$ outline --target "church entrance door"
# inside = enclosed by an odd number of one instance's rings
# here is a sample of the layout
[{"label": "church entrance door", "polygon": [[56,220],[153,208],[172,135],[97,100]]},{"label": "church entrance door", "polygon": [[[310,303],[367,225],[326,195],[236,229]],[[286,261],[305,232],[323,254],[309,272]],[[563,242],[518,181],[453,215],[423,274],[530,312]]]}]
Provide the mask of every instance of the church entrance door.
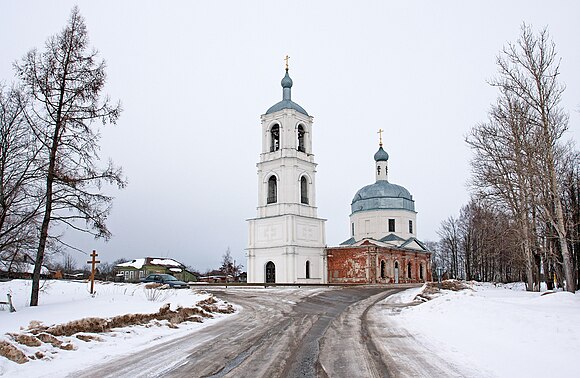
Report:
[{"label": "church entrance door", "polygon": [[268,283],[274,283],[276,282],[275,277],[275,265],[273,262],[269,261],[266,265],[266,275],[265,282]]}]

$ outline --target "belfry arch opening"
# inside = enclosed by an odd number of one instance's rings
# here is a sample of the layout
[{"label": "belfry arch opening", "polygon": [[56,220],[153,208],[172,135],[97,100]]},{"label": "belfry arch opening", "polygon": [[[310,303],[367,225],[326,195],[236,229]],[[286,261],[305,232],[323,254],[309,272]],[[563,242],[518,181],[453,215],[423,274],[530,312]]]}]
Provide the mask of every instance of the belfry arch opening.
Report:
[{"label": "belfry arch opening", "polygon": [[278,151],[280,148],[280,127],[277,123],[271,127],[270,134],[270,142],[271,140],[270,147],[270,152]]},{"label": "belfry arch opening", "polygon": [[300,180],[300,191],[301,203],[304,204],[309,204],[308,193],[308,182],[306,177],[302,176]]},{"label": "belfry arch opening", "polygon": [[277,201],[277,181],[276,176],[272,175],[268,180],[267,202],[267,204],[276,203]]},{"label": "belfry arch opening", "polygon": [[303,126],[302,125],[298,125],[297,130],[297,150],[301,152],[305,152],[305,131]]}]

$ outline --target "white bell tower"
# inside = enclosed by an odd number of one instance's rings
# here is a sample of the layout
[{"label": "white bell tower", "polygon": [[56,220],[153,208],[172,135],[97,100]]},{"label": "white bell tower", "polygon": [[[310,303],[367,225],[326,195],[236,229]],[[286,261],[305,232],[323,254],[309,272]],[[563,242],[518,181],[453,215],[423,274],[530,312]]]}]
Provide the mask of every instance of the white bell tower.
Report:
[{"label": "white bell tower", "polygon": [[312,126],[313,118],[301,107],[291,100],[292,81],[288,73],[288,56],[286,62],[286,73],[281,83],[283,88],[283,99],[269,109],[261,116],[262,150],[257,166],[258,172],[258,198],[257,217],[249,220],[249,242],[247,257],[248,282],[295,283],[326,283],[326,266],[324,257],[325,239],[325,220],[317,217],[315,182],[316,165],[312,151]]}]

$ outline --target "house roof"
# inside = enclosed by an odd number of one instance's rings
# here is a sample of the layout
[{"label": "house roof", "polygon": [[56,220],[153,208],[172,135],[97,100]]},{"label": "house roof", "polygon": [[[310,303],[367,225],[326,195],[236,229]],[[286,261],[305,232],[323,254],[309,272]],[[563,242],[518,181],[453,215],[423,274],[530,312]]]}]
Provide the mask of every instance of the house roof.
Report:
[{"label": "house roof", "polygon": [[416,238],[412,237],[406,240],[399,237],[393,234],[390,234],[378,240],[371,238],[364,238],[358,241],[353,238],[347,240],[340,244],[340,246],[361,246],[371,244],[381,247],[387,247],[392,248],[394,247],[399,249],[412,250],[420,252],[430,252],[426,246],[420,241]]},{"label": "house roof", "polygon": [[122,263],[116,265],[117,268],[130,268],[141,269],[145,265],[153,265],[177,268],[183,268],[184,266],[183,264],[175,260],[167,258],[147,257],[145,258],[141,258]]}]

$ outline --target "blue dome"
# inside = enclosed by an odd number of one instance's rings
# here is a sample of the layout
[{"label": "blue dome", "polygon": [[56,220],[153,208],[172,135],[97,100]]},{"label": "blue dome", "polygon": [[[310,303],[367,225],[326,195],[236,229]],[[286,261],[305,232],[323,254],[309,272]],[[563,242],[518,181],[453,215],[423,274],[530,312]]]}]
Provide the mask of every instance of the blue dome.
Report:
[{"label": "blue dome", "polygon": [[413,198],[409,191],[403,187],[383,180],[380,180],[375,183],[364,187],[356,193],[351,204],[351,209],[352,213],[371,210],[396,209],[415,211]]},{"label": "blue dome", "polygon": [[268,114],[276,112],[285,109],[293,109],[300,113],[301,113],[308,116],[308,114],[301,106],[290,100],[282,100],[271,107],[267,110],[266,114]]},{"label": "blue dome", "polygon": [[374,159],[376,162],[381,161],[388,161],[389,157],[388,153],[381,147],[383,146],[381,146],[374,156]]},{"label": "blue dome", "polygon": [[289,75],[287,69],[285,75],[281,82],[281,85],[283,89],[283,100],[277,103],[271,107],[266,111],[266,114],[270,114],[284,109],[292,109],[307,116],[309,115],[302,107],[291,100],[291,90],[293,82]]},{"label": "blue dome", "polygon": [[293,84],[293,82],[289,75],[287,70],[286,73],[284,77],[281,82],[282,87],[285,88],[291,88]]}]

